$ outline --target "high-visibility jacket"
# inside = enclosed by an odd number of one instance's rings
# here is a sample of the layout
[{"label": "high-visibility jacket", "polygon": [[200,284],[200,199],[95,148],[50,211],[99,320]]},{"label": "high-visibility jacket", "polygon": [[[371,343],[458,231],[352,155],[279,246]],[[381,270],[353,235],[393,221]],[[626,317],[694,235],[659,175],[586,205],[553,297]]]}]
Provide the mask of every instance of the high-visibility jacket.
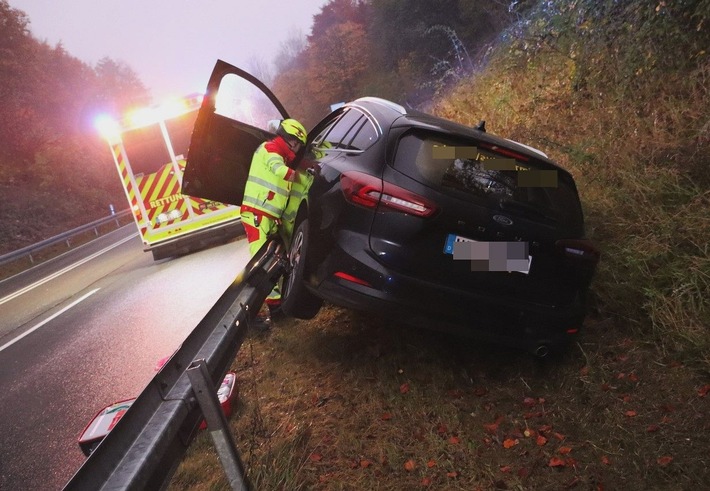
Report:
[{"label": "high-visibility jacket", "polygon": [[242,208],[258,214],[265,214],[276,219],[281,219],[284,210],[288,202],[292,183],[295,177],[295,171],[287,166],[287,162],[291,162],[295,156],[282,137],[278,137],[273,140],[264,143],[258,147],[253,156],[247,181],[245,187]]}]

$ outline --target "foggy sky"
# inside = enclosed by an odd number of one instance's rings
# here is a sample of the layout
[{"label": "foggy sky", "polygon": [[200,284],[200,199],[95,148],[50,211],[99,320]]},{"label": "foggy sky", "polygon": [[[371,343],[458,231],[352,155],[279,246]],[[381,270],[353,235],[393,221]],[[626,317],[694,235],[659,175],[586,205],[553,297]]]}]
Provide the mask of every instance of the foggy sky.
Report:
[{"label": "foggy sky", "polygon": [[274,0],[9,0],[10,6],[25,12],[29,19],[32,36],[53,46],[60,42],[69,54],[93,66],[97,61],[106,56],[128,64],[151,92],[156,101],[169,97],[204,91],[214,63],[219,58],[248,70],[254,59],[261,59],[272,62],[282,44],[296,28],[309,35],[313,17],[328,0],[303,0],[286,2]]}]

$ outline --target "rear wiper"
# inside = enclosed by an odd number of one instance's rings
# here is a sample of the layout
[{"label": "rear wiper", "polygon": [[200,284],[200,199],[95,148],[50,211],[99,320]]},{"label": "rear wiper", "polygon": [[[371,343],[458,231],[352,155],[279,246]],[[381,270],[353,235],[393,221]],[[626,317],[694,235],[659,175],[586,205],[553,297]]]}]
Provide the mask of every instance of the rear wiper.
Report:
[{"label": "rear wiper", "polygon": [[535,206],[524,202],[502,199],[500,202],[500,208],[507,211],[522,212],[529,216],[533,215],[555,223],[559,222],[557,217],[546,213]]}]

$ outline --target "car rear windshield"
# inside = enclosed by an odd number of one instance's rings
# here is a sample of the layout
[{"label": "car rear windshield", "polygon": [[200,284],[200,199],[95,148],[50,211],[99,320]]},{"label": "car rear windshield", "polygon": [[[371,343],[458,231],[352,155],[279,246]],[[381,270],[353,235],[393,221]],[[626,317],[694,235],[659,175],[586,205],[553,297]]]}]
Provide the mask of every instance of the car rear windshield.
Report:
[{"label": "car rear windshield", "polygon": [[421,183],[445,193],[468,201],[542,222],[568,227],[580,227],[582,222],[582,214],[577,192],[572,178],[566,172],[558,172],[554,167],[507,148],[500,147],[484,142],[453,138],[449,136],[424,132],[410,132],[401,138],[398,144],[394,165],[396,169]]}]

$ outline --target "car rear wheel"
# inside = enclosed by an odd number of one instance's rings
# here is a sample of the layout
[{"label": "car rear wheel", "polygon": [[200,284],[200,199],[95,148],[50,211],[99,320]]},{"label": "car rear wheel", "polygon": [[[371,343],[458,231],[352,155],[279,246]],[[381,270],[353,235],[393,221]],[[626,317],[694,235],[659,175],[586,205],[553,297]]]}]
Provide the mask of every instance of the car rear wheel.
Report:
[{"label": "car rear wheel", "polygon": [[308,231],[308,220],[302,220],[296,229],[291,244],[289,255],[289,261],[291,268],[291,272],[283,277],[281,308],[286,315],[302,319],[312,319],[318,313],[323,301],[307,290],[304,284],[305,262],[309,242]]}]

